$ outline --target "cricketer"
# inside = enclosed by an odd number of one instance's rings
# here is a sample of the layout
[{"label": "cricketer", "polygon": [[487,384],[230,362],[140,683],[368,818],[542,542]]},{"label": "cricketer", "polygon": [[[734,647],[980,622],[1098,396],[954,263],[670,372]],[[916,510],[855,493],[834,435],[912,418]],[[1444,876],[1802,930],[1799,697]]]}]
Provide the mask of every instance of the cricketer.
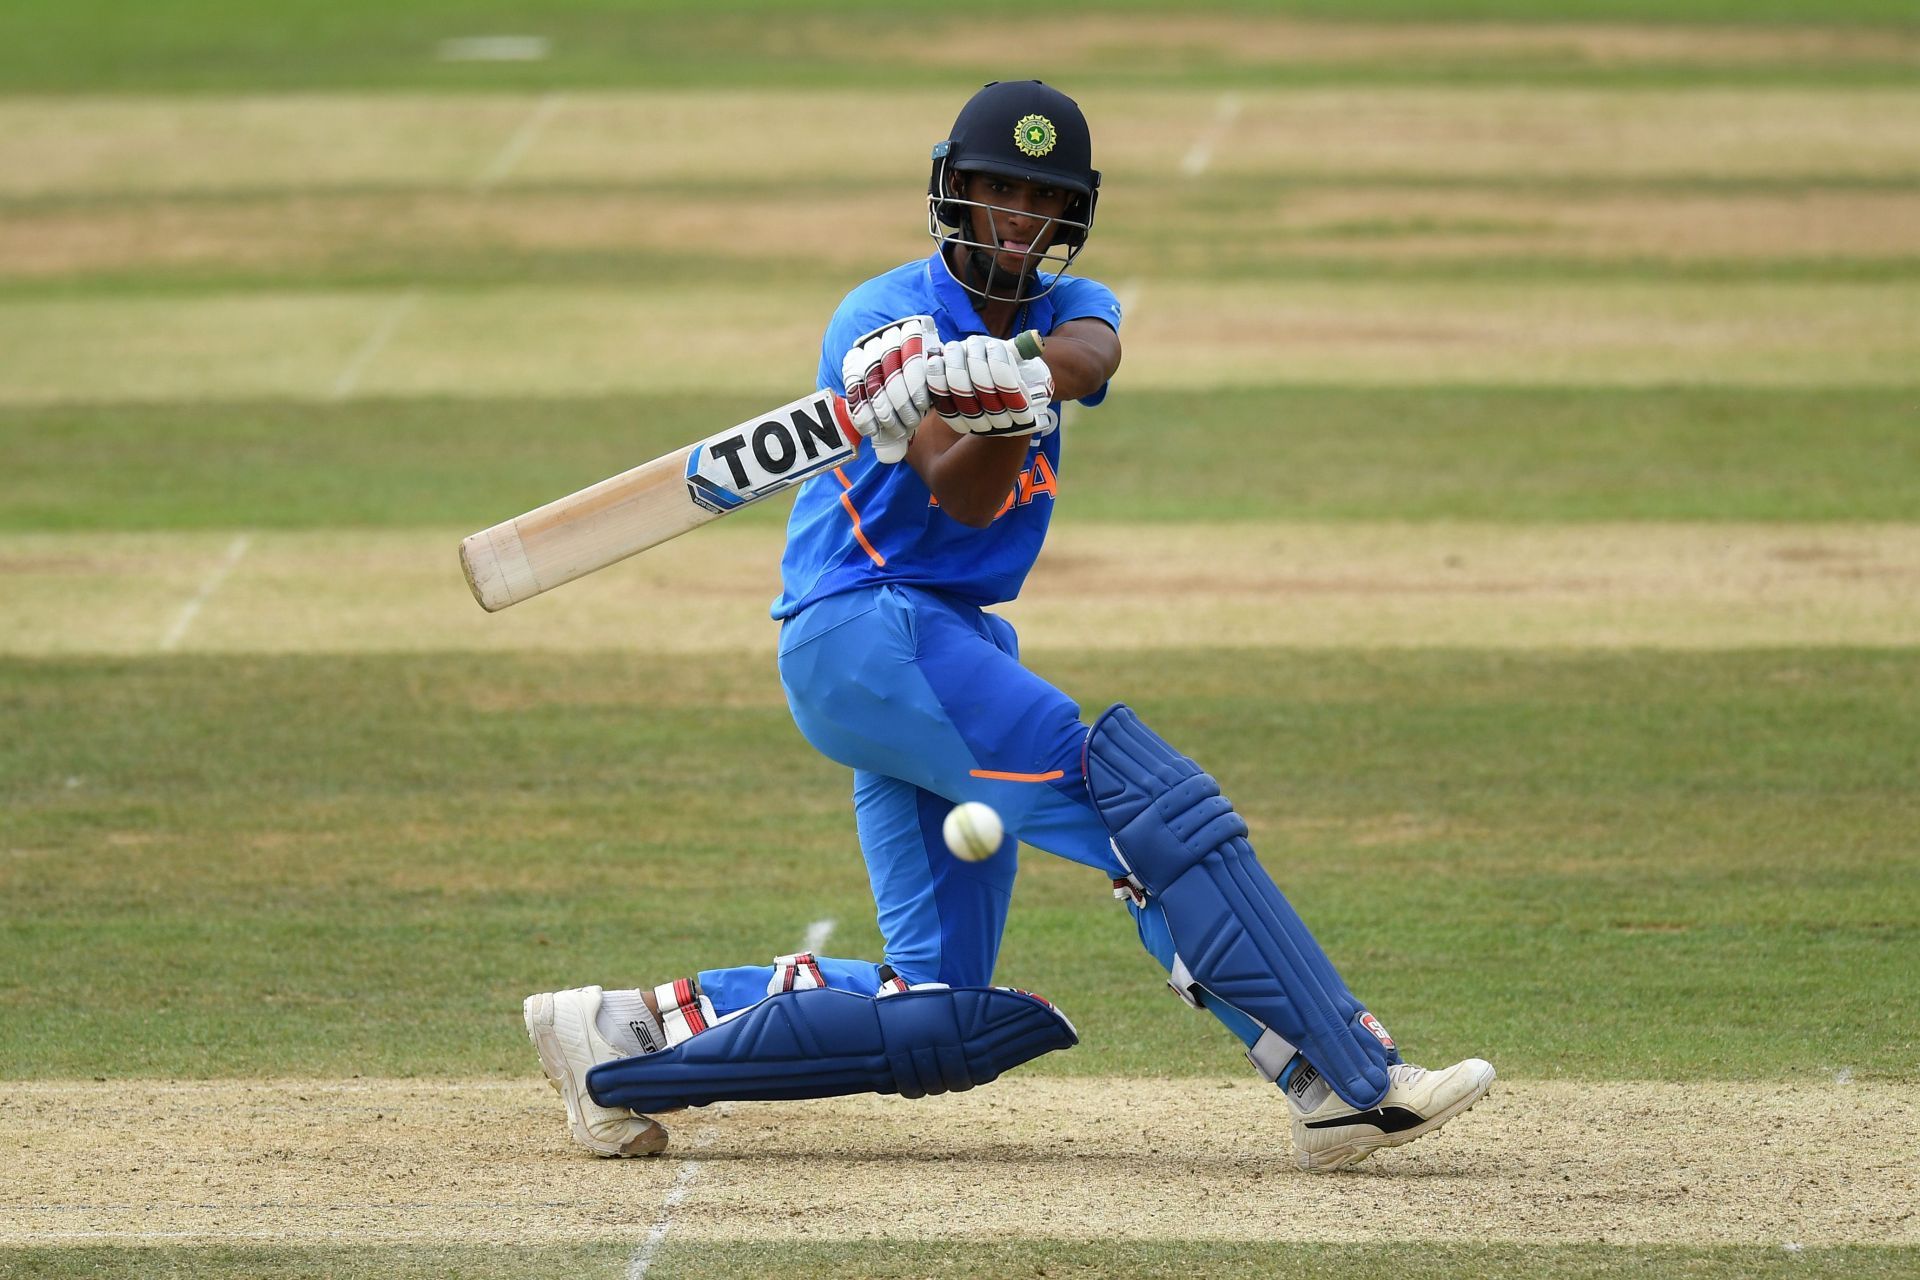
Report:
[{"label": "cricketer", "polygon": [[[563,1098],[572,1137],[602,1156],[658,1153],[668,1134],[648,1113],[723,1099],[796,1099],[876,1090],[915,1096],[971,1087],[1041,1053],[1076,1043],[1072,1025],[1044,999],[991,984],[1022,842],[1105,876],[1178,996],[1237,1035],[1257,1072],[1280,1086],[1299,1168],[1335,1170],[1438,1129],[1489,1091],[1495,1071],[1477,1057],[1434,1071],[1405,1063],[1389,1033],[1355,996],[1253,853],[1244,823],[1211,777],[1120,704],[1086,723],[1072,699],[1021,665],[1014,628],[987,608],[1015,599],[1044,541],[1062,472],[1059,404],[1100,405],[1121,362],[1121,307],[1109,287],[1068,272],[1091,235],[1100,191],[1088,124],[1076,102],[1041,81],[991,83],[972,96],[933,153],[926,208],[934,252],[858,285],[831,316],[823,340],[818,385],[840,392],[868,449],[801,486],[790,517],[777,601],[779,672],[796,726],[818,751],[852,770],[854,809],[885,948],[881,962],[800,953],[640,988],[583,987],[528,997],[523,1015],[545,1072]],[[955,803],[983,801],[1004,816],[1007,836],[995,857],[963,862],[945,847],[941,823]]]}]

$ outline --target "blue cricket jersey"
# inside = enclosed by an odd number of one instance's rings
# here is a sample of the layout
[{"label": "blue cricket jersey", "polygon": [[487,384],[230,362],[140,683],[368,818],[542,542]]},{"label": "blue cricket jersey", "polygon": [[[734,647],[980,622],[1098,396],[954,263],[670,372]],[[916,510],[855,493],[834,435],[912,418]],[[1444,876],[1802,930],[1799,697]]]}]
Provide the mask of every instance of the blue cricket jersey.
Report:
[{"label": "blue cricket jersey", "polygon": [[[903,583],[939,591],[979,607],[1014,600],[1039,553],[1051,515],[1059,470],[1062,431],[1034,440],[1028,463],[1001,514],[986,529],[971,528],[943,514],[919,475],[907,464],[883,465],[866,446],[850,461],[801,485],[791,513],[782,568],[783,591],[772,607],[773,618],[784,619],[822,598],[883,583]],[[882,325],[915,314],[931,315],[944,342],[986,332],[968,292],[951,277],[936,252],[925,259],[906,264],[857,286],[837,308],[825,331],[817,385],[844,394],[841,363],[854,340]],[[1014,328],[1049,333],[1064,322],[1097,317],[1118,331],[1122,314],[1113,291],[1097,281],[1067,276],[1046,296],[1024,304]],[[1091,407],[1105,398],[1106,385],[1080,402]]]}]

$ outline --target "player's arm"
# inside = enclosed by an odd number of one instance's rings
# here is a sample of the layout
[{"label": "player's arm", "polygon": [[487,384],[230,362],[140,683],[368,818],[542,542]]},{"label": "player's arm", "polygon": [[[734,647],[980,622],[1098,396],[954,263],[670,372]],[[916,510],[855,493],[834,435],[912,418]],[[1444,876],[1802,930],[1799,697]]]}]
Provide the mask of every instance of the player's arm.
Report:
[{"label": "player's arm", "polygon": [[1047,336],[1044,358],[1053,376],[1056,401],[1076,400],[1094,394],[1112,378],[1121,363],[1121,346],[1119,335],[1103,321],[1091,317],[1065,322]]},{"label": "player's arm", "polygon": [[[963,420],[942,412],[936,395],[936,409],[924,419],[908,450],[907,458],[947,515],[972,527],[986,527],[1002,509],[1029,455],[1030,435],[1040,427],[1003,427],[1000,431],[956,430],[952,424]],[[1083,318],[1063,324],[1047,337],[1043,367],[1036,370],[1037,361],[1025,362],[1023,372],[1035,410],[1050,416],[1054,411],[1050,403],[1042,408],[1037,401],[1084,397],[1098,391],[1117,369],[1121,355],[1118,335],[1102,321]],[[956,380],[961,376],[957,361],[948,366],[947,377]]]},{"label": "player's arm", "polygon": [[970,527],[983,528],[991,523],[1007,499],[1031,451],[1027,436],[989,436],[957,433],[945,424],[937,414],[930,414],[912,440],[906,459],[927,486],[946,515]]}]

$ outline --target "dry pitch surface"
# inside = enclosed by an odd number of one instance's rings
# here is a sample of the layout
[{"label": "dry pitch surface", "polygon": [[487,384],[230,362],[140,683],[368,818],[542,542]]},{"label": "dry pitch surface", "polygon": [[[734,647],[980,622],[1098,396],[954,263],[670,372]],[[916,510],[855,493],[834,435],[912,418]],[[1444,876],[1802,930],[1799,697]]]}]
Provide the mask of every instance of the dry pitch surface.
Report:
[{"label": "dry pitch surface", "polygon": [[[1022,600],[1007,608],[1029,650],[1236,647],[1742,648],[1787,645],[1920,645],[1920,530],[1911,525],[1669,524],[1514,525],[1265,522],[1123,526],[1061,520]],[[8,580],[10,607],[0,615],[0,654],[619,649],[661,653],[772,653],[776,631],[766,609],[778,590],[779,530],[722,524],[492,616],[470,598],[454,557],[460,531],[0,535],[0,572]]]},{"label": "dry pitch surface", "polygon": [[[1446,1131],[1342,1174],[1310,1177],[1288,1167],[1284,1111],[1271,1089],[1253,1082],[1014,1079],[944,1099],[851,1098],[807,1104],[733,1104],[677,1117],[675,1153],[650,1161],[603,1162],[567,1145],[555,1098],[537,1082],[310,1081],[11,1085],[0,1105],[0,1142],[14,1153],[13,1174],[0,1188],[0,1242],[435,1241],[532,1244],[598,1238],[637,1240],[664,1219],[680,1245],[704,1240],[873,1238],[966,1240],[983,1230],[1038,1238],[1687,1244],[1916,1245],[1920,1113],[1904,1089],[1888,1085],[1506,1083]],[[124,1133],[128,1117],[138,1117],[139,1143],[102,1142],[104,1132]]]}]

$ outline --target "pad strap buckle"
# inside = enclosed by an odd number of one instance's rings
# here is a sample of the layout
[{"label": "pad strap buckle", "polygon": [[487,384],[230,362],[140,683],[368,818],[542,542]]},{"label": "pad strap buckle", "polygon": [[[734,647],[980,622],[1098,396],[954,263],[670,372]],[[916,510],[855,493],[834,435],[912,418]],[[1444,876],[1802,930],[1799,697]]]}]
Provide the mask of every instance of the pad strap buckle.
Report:
[{"label": "pad strap buckle", "polygon": [[884,963],[879,966],[878,972],[879,984],[875,998],[901,994],[911,989],[909,984],[889,965]]},{"label": "pad strap buckle", "polygon": [[816,989],[828,985],[814,955],[810,951],[775,957],[773,970],[766,993],[772,995],[790,991]]},{"label": "pad strap buckle", "polygon": [[717,1022],[711,1003],[700,992],[695,978],[683,978],[657,986],[654,990],[661,1023],[667,1038],[667,1047],[677,1046]]}]

